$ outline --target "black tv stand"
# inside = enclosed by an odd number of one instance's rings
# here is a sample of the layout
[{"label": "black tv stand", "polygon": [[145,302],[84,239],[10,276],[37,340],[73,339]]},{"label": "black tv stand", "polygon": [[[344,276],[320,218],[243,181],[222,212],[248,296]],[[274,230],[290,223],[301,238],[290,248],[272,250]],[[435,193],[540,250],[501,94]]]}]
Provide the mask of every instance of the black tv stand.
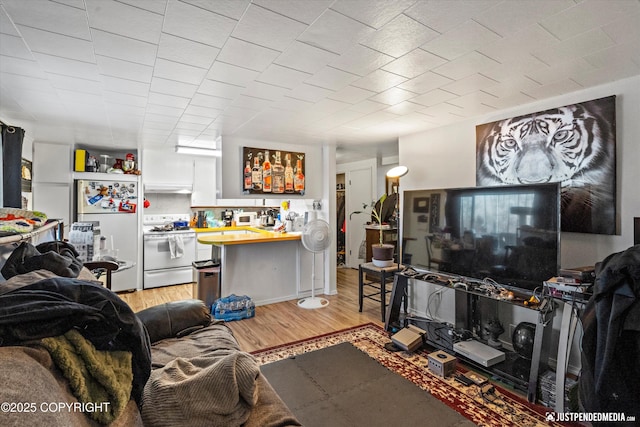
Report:
[{"label": "black tv stand", "polygon": [[[484,367],[463,356],[456,354],[463,361],[494,376],[498,379],[526,393],[529,402],[536,402],[538,379],[539,375],[547,369],[550,344],[551,340],[551,326],[547,327],[555,310],[539,310],[537,306],[526,306],[520,301],[498,299],[493,296],[462,287],[455,287],[455,316],[456,320],[455,329],[474,331],[482,318],[482,314],[479,307],[483,304],[511,305],[534,311],[536,315],[536,324],[532,356],[530,360],[522,357],[514,352],[505,351],[506,355],[506,360],[490,367]],[[433,281],[423,280],[430,275],[407,275],[399,272],[395,274],[389,307],[386,312],[385,325],[385,330],[392,333],[406,326],[411,318],[408,312],[408,299],[409,285],[418,286],[422,283],[438,286],[444,286],[441,281]],[[427,342],[436,348],[451,351],[448,341],[430,340],[427,335]],[[484,340],[476,334],[474,338],[482,342]]]}]

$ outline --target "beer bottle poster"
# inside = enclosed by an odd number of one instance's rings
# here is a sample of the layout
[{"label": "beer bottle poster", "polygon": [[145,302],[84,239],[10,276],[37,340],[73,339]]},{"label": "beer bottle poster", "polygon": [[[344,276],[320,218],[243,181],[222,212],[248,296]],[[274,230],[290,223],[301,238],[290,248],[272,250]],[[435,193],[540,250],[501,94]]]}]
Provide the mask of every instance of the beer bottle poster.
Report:
[{"label": "beer bottle poster", "polygon": [[241,167],[242,171],[242,190],[244,195],[255,194],[279,196],[294,195],[305,195],[305,153],[263,148],[243,147]]}]

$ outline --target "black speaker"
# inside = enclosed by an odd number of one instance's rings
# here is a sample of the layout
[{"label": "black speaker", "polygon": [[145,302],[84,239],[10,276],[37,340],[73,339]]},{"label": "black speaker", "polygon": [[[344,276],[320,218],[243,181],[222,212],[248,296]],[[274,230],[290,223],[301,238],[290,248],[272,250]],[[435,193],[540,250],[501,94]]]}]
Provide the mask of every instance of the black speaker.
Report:
[{"label": "black speaker", "polygon": [[634,217],[634,245],[636,245],[640,244],[640,218],[638,217]]}]

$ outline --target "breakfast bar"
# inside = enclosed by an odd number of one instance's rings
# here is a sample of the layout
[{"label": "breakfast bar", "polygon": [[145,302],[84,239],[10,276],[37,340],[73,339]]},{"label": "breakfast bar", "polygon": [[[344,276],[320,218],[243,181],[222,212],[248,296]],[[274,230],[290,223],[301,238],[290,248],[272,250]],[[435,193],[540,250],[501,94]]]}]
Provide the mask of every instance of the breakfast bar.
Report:
[{"label": "breakfast bar", "polygon": [[221,296],[233,294],[250,296],[257,306],[299,298],[307,295],[311,289],[310,279],[311,275],[311,253],[301,249],[301,234],[294,232],[278,232],[256,227],[226,227],[222,228],[196,229],[198,243],[212,245],[213,258],[219,258],[220,266]]}]

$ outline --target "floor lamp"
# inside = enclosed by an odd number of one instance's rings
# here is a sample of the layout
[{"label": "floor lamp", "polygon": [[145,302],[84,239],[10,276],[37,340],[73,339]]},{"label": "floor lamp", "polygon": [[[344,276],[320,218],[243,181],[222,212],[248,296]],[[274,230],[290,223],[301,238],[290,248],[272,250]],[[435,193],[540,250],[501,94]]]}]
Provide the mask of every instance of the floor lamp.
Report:
[{"label": "floor lamp", "polygon": [[400,216],[400,183],[400,178],[408,173],[409,169],[405,166],[397,166],[387,171],[386,176],[389,178],[398,178],[398,185],[397,190],[398,194],[397,203],[396,210],[397,208],[398,239],[397,243],[398,249],[398,270],[403,262],[402,245],[401,229]]}]

